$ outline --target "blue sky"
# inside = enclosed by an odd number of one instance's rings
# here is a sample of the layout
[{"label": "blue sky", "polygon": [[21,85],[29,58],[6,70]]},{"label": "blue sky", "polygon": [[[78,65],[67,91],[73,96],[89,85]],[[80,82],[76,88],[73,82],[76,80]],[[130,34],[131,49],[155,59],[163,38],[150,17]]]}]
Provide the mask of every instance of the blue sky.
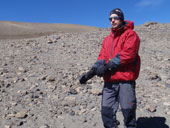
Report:
[{"label": "blue sky", "polygon": [[103,28],[110,27],[110,23],[108,19],[110,10],[118,7],[124,12],[125,20],[129,20],[134,21],[134,24],[137,25],[143,24],[148,21],[164,23],[170,23],[170,0],[0,0],[0,21],[15,21],[20,22],[43,23],[59,23],[76,24],[92,26],[101,27]]}]

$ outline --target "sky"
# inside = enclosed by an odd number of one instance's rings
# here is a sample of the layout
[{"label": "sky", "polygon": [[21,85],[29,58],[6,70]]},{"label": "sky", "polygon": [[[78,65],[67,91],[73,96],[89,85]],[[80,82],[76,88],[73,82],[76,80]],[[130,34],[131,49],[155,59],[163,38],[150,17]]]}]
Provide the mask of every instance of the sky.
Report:
[{"label": "sky", "polygon": [[143,24],[146,22],[170,23],[170,0],[0,0],[0,21],[14,21],[18,22],[41,23],[58,23],[75,24],[93,26],[97,27],[104,28],[110,27],[110,23],[108,19],[110,11],[115,8],[120,8],[124,13],[125,20],[133,21],[135,26]]}]

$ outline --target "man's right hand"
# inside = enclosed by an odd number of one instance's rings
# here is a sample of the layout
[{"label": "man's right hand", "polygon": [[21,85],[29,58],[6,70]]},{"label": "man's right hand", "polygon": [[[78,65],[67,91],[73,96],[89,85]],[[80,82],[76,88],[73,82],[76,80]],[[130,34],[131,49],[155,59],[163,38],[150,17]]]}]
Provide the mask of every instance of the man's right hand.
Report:
[{"label": "man's right hand", "polygon": [[86,84],[87,81],[96,75],[96,69],[95,68],[91,68],[91,70],[81,76],[79,80],[80,84]]},{"label": "man's right hand", "polygon": [[80,84],[84,84],[88,81],[87,80],[86,74],[83,74],[80,78],[79,80]]},{"label": "man's right hand", "polygon": [[[80,84],[84,84],[90,79],[96,75],[96,73],[97,69],[103,65],[105,65],[105,60],[97,60],[96,62],[90,70],[91,71],[89,71],[85,74],[82,75],[79,80]],[[102,75],[103,73],[100,75],[100,72],[98,76],[104,76]]]}]

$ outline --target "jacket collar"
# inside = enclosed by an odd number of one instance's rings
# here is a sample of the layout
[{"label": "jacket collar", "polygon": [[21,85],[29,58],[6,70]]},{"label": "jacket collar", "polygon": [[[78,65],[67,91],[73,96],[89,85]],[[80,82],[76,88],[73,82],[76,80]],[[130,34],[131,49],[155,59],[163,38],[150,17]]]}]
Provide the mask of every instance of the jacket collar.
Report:
[{"label": "jacket collar", "polygon": [[112,29],[111,27],[111,36],[114,36],[112,37],[116,36],[121,35],[122,31],[123,33],[124,27],[124,26],[119,27],[121,28],[116,28]]}]

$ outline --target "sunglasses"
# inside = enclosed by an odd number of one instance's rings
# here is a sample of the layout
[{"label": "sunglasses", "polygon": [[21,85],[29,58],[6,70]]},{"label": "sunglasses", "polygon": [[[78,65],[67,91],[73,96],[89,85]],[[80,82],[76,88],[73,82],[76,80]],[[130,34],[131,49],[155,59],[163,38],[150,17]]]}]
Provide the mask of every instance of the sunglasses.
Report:
[{"label": "sunglasses", "polygon": [[109,20],[112,21],[112,19],[117,20],[121,19],[117,16],[113,16],[115,17],[109,17]]}]

